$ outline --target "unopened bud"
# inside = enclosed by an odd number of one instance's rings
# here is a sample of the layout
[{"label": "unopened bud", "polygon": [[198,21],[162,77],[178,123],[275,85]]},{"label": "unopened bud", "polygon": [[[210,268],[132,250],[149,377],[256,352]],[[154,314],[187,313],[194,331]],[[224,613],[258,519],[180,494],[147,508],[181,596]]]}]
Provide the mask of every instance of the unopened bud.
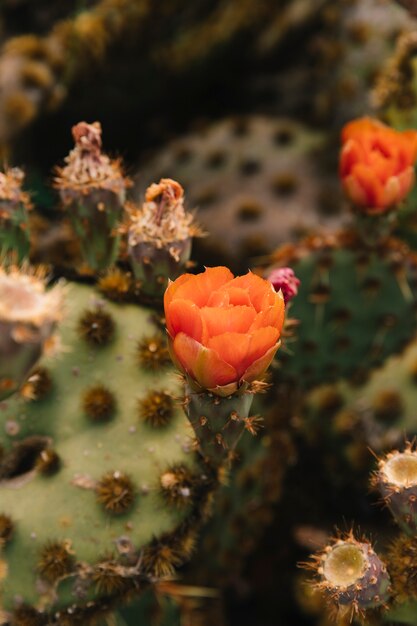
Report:
[{"label": "unopened bud", "polygon": [[298,292],[298,288],[300,284],[300,280],[296,276],[291,268],[287,267],[282,268],[277,268],[271,271],[267,278],[272,284],[276,292],[281,290],[286,304],[296,296]]}]

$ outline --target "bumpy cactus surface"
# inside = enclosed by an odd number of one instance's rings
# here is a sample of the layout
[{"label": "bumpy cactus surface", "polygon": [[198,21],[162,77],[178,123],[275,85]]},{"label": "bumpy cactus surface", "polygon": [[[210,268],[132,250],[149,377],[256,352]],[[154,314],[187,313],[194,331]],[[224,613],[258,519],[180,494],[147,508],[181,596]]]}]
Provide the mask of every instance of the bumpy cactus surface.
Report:
[{"label": "bumpy cactus surface", "polygon": [[186,191],[188,207],[199,209],[198,220],[208,232],[208,237],[197,243],[196,250],[197,254],[206,265],[207,260],[226,263],[233,268],[246,271],[248,258],[267,253],[276,246],[322,227],[340,225],[340,212],[337,200],[337,189],[320,165],[320,156],[325,151],[326,139],[322,134],[287,118],[275,119],[262,116],[249,116],[241,118],[222,120],[200,132],[183,137],[166,146],[138,172],[138,194],[142,193],[146,185],[161,176],[171,176],[181,181]]},{"label": "bumpy cactus surface", "polygon": [[140,589],[148,583],[172,572],[191,553],[197,524],[201,517],[213,482],[209,469],[203,467],[192,450],[191,431],[175,397],[179,392],[157,315],[150,310],[133,305],[118,305],[104,301],[95,288],[71,283],[68,289],[68,313],[61,330],[63,350],[56,360],[43,359],[22,390],[23,396],[13,396],[1,404],[3,457],[0,464],[2,539],[2,598],[5,611],[14,613],[13,624],[36,624],[21,617],[30,605],[41,611],[32,613],[42,622],[44,611],[55,615],[56,623],[86,623],[89,612],[109,604],[109,598]]},{"label": "bumpy cactus surface", "polygon": [[[417,428],[415,409],[417,398],[417,346],[414,339],[402,354],[388,359],[385,364],[374,372],[364,384],[358,386],[345,381],[340,381],[330,386],[319,386],[308,395],[305,401],[303,414],[307,436],[311,439],[319,439],[325,437],[335,445],[335,441],[350,440],[345,452],[369,446],[377,452],[401,443],[405,434],[413,438]],[[326,419],[324,424],[323,419],[324,414]]]},{"label": "bumpy cactus surface", "polygon": [[287,344],[287,355],[282,351],[279,356],[284,365],[284,376],[290,375],[303,386],[308,386],[342,377],[350,377],[360,381],[372,367],[380,364],[389,355],[399,351],[407,344],[416,327],[415,305],[417,257],[401,242],[390,238],[377,247],[367,247],[354,232],[345,231],[331,236],[314,236],[297,245],[284,247],[273,257],[279,265],[291,266],[301,281],[299,292],[292,304],[291,316],[299,321],[297,341]]}]

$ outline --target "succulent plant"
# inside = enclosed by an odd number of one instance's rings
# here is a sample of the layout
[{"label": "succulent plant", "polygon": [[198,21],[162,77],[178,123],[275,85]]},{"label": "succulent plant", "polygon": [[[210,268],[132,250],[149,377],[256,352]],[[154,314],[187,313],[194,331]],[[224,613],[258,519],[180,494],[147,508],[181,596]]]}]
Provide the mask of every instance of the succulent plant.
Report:
[{"label": "succulent plant", "polygon": [[326,137],[316,130],[306,127],[291,119],[256,115],[222,120],[198,132],[179,138],[161,150],[138,171],[135,194],[140,195],[152,180],[168,176],[181,180],[186,192],[188,205],[199,210],[198,220],[209,235],[195,243],[195,254],[202,263],[226,264],[236,271],[247,271],[247,259],[263,255],[275,247],[321,228],[330,228],[340,224],[341,214],[339,210],[337,185],[326,172],[324,161],[320,159],[326,148]]},{"label": "succulent plant", "polygon": [[[314,571],[313,585],[328,597],[329,608],[336,612],[340,619],[347,616],[363,623],[398,623],[413,624],[415,619],[415,610],[417,598],[415,555],[417,548],[415,534],[415,516],[414,493],[417,482],[416,462],[417,456],[413,444],[408,444],[403,451],[395,450],[378,458],[378,467],[371,479],[372,486],[379,491],[402,530],[394,539],[390,530],[382,525],[378,529],[377,537],[379,551],[383,556],[378,556],[368,540],[356,539],[353,531],[331,542],[305,566]],[[323,606],[319,610],[326,611]]]},{"label": "succulent plant", "polygon": [[54,331],[57,323],[61,320],[63,314],[62,307],[63,293],[59,284],[49,291],[45,290],[45,284],[41,277],[22,271],[12,266],[5,270],[0,267],[0,349],[1,353],[0,370],[0,400],[3,400],[18,390],[45,349],[52,348]]},{"label": "succulent plant", "polygon": [[29,251],[29,217],[28,212],[31,208],[29,194],[22,190],[22,186],[24,175],[23,171],[18,168],[9,168],[4,172],[0,172],[0,252],[2,256],[10,254],[14,257],[14,261],[21,262],[28,257]]},{"label": "succulent plant", "polygon": [[416,256],[400,241],[392,238],[375,248],[368,247],[354,231],[343,231],[329,236],[313,236],[297,244],[285,246],[272,256],[277,266],[291,266],[301,283],[298,294],[291,305],[291,316],[298,320],[297,341],[287,342],[286,353],[282,350],[279,356],[284,376],[289,376],[304,388],[345,377],[359,381],[366,377],[371,369],[380,364],[389,356],[402,350],[409,341],[416,327],[415,307],[416,279]]},{"label": "succulent plant", "polygon": [[116,261],[119,249],[118,227],[123,218],[126,189],[130,184],[130,180],[123,175],[120,162],[111,160],[102,153],[101,126],[98,122],[91,124],[81,122],[72,128],[75,146],[66,160],[66,165],[56,170],[55,186],[59,191],[63,207],[68,214],[81,246],[85,262],[92,271],[107,269]]},{"label": "succulent plant", "polygon": [[43,358],[20,394],[2,402],[1,411],[3,425],[1,470],[2,516],[4,523],[2,561],[3,565],[2,596],[4,609],[13,614],[13,624],[25,623],[19,616],[27,604],[38,609],[33,614],[42,624],[49,618],[60,624],[87,618],[89,612],[111,603],[111,599],[133,592],[170,573],[191,553],[198,525],[207,510],[208,498],[216,482],[215,474],[196,457],[185,417],[174,398],[181,392],[172,376],[169,357],[157,315],[139,306],[106,302],[94,288],[72,283],[68,288],[68,314],[61,327],[62,352],[58,358]]}]

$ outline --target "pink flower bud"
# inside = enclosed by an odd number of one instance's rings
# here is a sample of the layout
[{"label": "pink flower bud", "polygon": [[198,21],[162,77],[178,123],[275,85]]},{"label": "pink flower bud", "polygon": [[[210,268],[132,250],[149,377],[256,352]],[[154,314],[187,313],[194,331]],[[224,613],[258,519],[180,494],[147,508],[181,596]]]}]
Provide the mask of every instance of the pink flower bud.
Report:
[{"label": "pink flower bud", "polygon": [[277,291],[281,290],[286,304],[297,295],[300,281],[295,275],[293,269],[286,267],[282,268],[277,268],[272,271],[267,278],[272,284],[276,292]]}]

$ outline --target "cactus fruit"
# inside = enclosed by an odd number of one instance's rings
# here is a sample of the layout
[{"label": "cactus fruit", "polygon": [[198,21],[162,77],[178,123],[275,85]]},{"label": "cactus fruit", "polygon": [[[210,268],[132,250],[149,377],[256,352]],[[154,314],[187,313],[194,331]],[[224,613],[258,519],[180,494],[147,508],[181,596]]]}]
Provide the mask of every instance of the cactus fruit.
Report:
[{"label": "cactus fruit", "polygon": [[333,227],[340,224],[337,189],[317,164],[319,153],[325,149],[325,139],[319,132],[311,130],[290,119],[277,119],[260,116],[250,116],[241,118],[223,120],[200,132],[174,141],[158,154],[139,171],[136,191],[139,196],[151,181],[168,175],[181,181],[186,191],[189,206],[199,209],[199,222],[209,233],[207,237],[197,242],[195,250],[198,259],[216,264],[222,262],[236,271],[247,271],[247,258],[265,254],[275,247],[326,226]]},{"label": "cactus fruit", "polygon": [[46,348],[53,343],[53,334],[57,323],[62,317],[62,301],[63,297],[62,288],[58,285],[47,292],[42,277],[19,270],[15,267],[11,267],[7,270],[0,268],[0,347],[2,358],[0,364],[0,400],[3,400],[17,391]]},{"label": "cactus fruit", "polygon": [[322,552],[314,557],[314,563],[309,565],[317,574],[319,578],[317,585],[329,598],[336,606],[345,608],[351,615],[384,605],[390,594],[390,579],[385,565],[374,551],[370,543],[365,540],[357,540],[351,532],[347,537],[339,538],[325,548]]},{"label": "cactus fruit", "polygon": [[353,231],[343,231],[330,236],[313,236],[295,245],[285,246],[274,254],[273,258],[277,266],[290,266],[301,281],[299,292],[291,306],[291,316],[299,321],[297,341],[287,344],[287,353],[281,350],[279,357],[283,366],[283,375],[288,376],[305,387],[343,377],[361,381],[373,367],[381,364],[386,357],[402,350],[409,341],[416,327],[415,301],[417,258],[401,241],[390,238],[375,248],[368,247]]},{"label": "cactus fruit", "polygon": [[[63,351],[55,360],[45,357],[24,387],[24,397],[16,395],[2,402],[0,410],[4,427],[0,436],[3,452],[0,468],[1,482],[2,558],[2,605],[14,624],[86,624],[91,615],[131,592],[135,593],[153,581],[170,574],[192,551],[198,524],[207,509],[208,498],[216,482],[215,474],[192,452],[193,444],[188,424],[174,397],[179,391],[166,355],[163,336],[152,312],[136,305],[105,302],[95,288],[72,283],[68,288],[68,314],[61,328]],[[42,393],[39,379],[44,379],[47,370],[49,379]]]},{"label": "cactus fruit", "polygon": [[153,184],[146,190],[145,201],[140,209],[130,206],[127,224],[121,228],[123,232],[127,231],[128,247],[128,252],[135,278],[139,283],[142,293],[152,297],[162,296],[167,286],[168,279],[174,280],[183,272],[190,258],[192,241],[192,236],[201,236],[201,232],[193,222],[193,217],[191,213],[186,213],[184,207],[184,193],[182,187],[176,181],[169,179],[163,179],[157,184]]},{"label": "cactus fruit", "polygon": [[[384,610],[379,615],[375,623],[397,623],[414,624],[417,595],[415,558],[417,548],[415,532],[413,491],[415,480],[416,454],[414,445],[408,443],[403,452],[395,450],[378,460],[378,468],[371,477],[371,484],[381,492],[384,501],[389,507],[400,527],[401,531],[393,540],[390,529],[378,526],[378,542],[386,545],[382,560],[375,554],[369,544],[355,540],[352,530],[346,538],[339,539],[329,545],[319,554],[314,556],[312,562],[304,564],[306,568],[314,571],[316,580],[312,582],[316,589],[329,595],[341,616],[345,611],[345,606],[361,615],[360,623],[374,623],[373,609],[377,606]],[[364,562],[369,558],[370,569],[364,568]],[[334,555],[334,566],[328,559]],[[336,553],[345,549],[346,557],[342,552]],[[314,613],[318,608],[313,606]],[[365,589],[370,591],[364,594]]]},{"label": "cactus fruit", "polygon": [[388,454],[385,458],[379,459],[378,468],[373,477],[373,484],[380,492],[384,500],[400,527],[406,532],[412,535],[416,534],[417,526],[417,454],[410,445],[404,452],[396,452]]},{"label": "cactus fruit", "polygon": [[101,127],[100,123],[89,124],[81,122],[73,127],[72,132],[75,142],[75,147],[66,159],[66,165],[56,170],[55,186],[59,191],[63,207],[68,214],[81,246],[85,261],[93,271],[106,269],[114,263],[118,255],[119,238],[117,227],[122,219],[127,188],[130,184],[129,179],[123,176],[120,161],[112,161],[102,153]]}]

